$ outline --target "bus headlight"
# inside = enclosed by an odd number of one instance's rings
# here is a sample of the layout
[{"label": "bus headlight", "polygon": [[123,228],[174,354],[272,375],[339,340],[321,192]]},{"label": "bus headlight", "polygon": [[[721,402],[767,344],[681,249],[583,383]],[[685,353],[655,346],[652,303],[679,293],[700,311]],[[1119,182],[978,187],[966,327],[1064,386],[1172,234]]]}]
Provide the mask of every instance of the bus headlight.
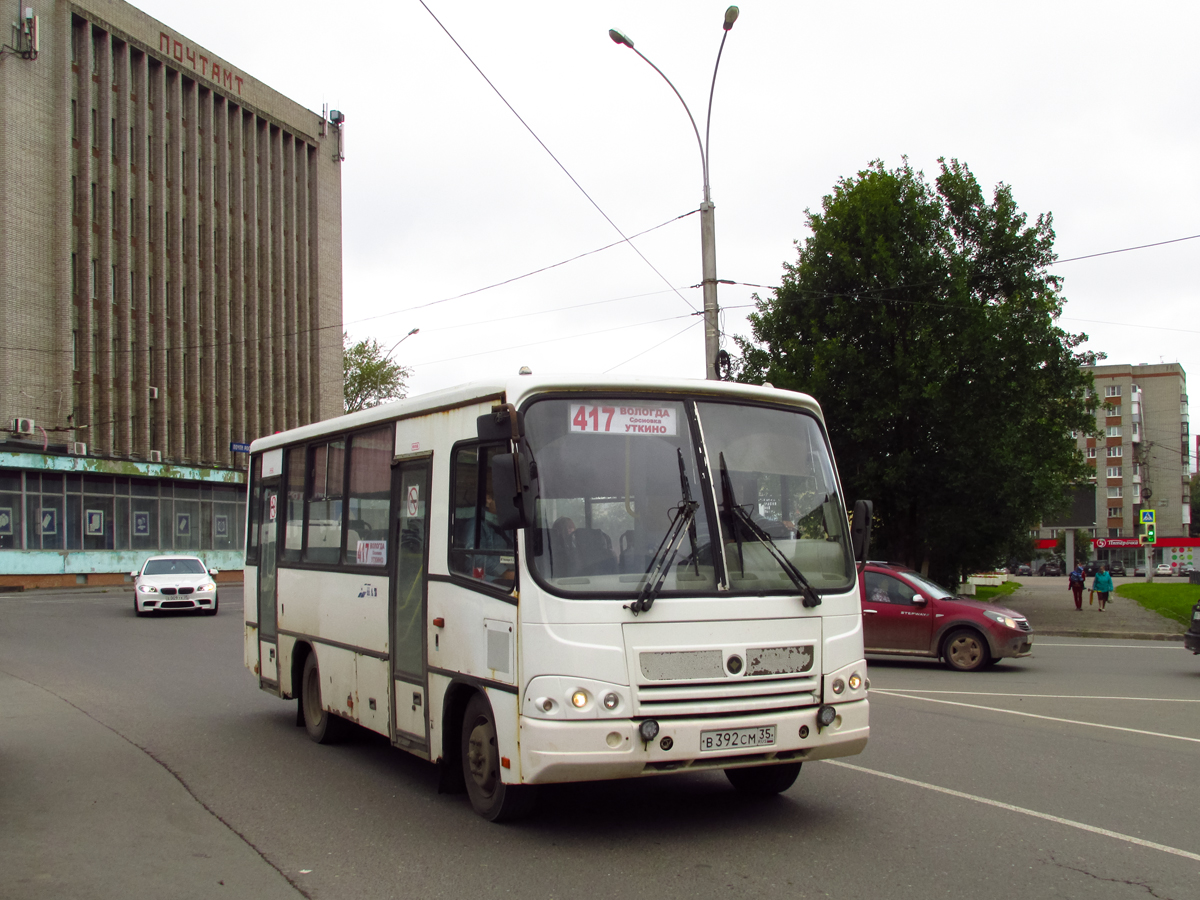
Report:
[{"label": "bus headlight", "polygon": [[619,704],[619,696],[613,692],[608,692],[603,699],[603,704],[606,710],[615,710]]},{"label": "bus headlight", "polygon": [[857,691],[862,685],[862,678],[856,671],[849,676],[848,683],[851,690]]},{"label": "bus headlight", "polygon": [[576,690],[571,696],[571,702],[576,708],[581,709],[587,705],[589,697],[586,691],[582,690]]}]

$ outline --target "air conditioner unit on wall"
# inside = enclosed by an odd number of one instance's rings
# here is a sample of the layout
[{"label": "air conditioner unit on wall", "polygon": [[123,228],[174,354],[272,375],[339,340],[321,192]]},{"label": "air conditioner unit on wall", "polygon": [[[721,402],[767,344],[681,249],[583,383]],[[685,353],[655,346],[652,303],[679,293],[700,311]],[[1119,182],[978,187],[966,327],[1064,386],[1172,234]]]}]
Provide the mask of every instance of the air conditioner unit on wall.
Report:
[{"label": "air conditioner unit on wall", "polygon": [[28,435],[32,435],[36,427],[35,420],[28,418],[22,418],[18,417],[13,419],[12,424],[12,431],[17,434]]},{"label": "air conditioner unit on wall", "polygon": [[150,462],[155,463],[162,463],[162,455],[161,451],[157,450],[150,450]]},{"label": "air conditioner unit on wall", "polygon": [[68,450],[70,454],[80,456],[87,456],[87,444],[84,442],[70,442],[68,445]]}]

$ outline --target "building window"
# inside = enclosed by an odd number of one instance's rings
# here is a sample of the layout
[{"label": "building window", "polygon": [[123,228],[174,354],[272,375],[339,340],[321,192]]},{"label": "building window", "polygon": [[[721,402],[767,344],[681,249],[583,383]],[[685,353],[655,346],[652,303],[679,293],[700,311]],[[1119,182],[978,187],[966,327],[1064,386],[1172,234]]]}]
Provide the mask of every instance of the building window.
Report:
[{"label": "building window", "polygon": [[1106,413],[1108,417],[1119,417],[1121,414],[1121,404],[1116,404],[1106,408]]},{"label": "building window", "polygon": [[1122,486],[1107,487],[1107,496],[1110,498],[1122,498]]},{"label": "building window", "polygon": [[1122,434],[1122,426],[1118,425],[1107,426],[1106,433],[1106,437],[1120,437]]},{"label": "building window", "polygon": [[1107,469],[1107,478],[1122,478],[1122,466],[1109,466]]},{"label": "building window", "polygon": [[1110,458],[1119,458],[1123,456],[1123,449],[1121,445],[1107,447],[1107,456]]},{"label": "building window", "polygon": [[1087,458],[1092,459],[1096,458],[1097,452],[1095,447],[1088,447],[1087,450]]},{"label": "building window", "polygon": [[1109,506],[1107,509],[1109,518],[1119,518],[1123,516],[1123,506]]},{"label": "building window", "polygon": [[1105,397],[1120,397],[1122,394],[1122,390],[1121,385],[1110,385],[1105,387]]},{"label": "building window", "polygon": [[1121,528],[1108,528],[1108,538],[1117,538],[1121,536]]}]

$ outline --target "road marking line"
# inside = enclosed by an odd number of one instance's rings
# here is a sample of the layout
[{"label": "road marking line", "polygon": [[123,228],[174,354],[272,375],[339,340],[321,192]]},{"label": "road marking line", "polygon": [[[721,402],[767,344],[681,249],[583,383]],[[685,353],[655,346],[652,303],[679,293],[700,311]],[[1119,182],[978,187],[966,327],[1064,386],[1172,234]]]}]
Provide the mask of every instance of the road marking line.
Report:
[{"label": "road marking line", "polygon": [[[1178,651],[1179,647],[1175,645],[1176,642],[1154,642],[1148,643],[1142,640],[1139,644],[1117,645],[1110,645],[1059,643],[1038,642],[1036,647],[1065,647],[1087,649],[1103,648],[1110,649],[1131,649],[1164,650]],[[1155,645],[1161,643],[1167,643],[1171,646]]]},{"label": "road marking line", "polygon": [[839,760],[823,760],[828,764],[945,794],[951,796],[972,801],[1078,829],[1084,831],[1116,839],[1140,846],[1161,851],[1195,861],[1200,861],[1200,854],[1195,853],[1069,819],[1064,818],[975,795],[904,777],[847,763]]},{"label": "road marking line", "polygon": [[1091,722],[1036,714],[1020,711],[989,707],[981,705],[904,694],[886,690],[872,689],[870,694],[881,694],[933,703],[957,706],[1052,721],[1087,726],[1132,733],[1148,736],[1160,737],[1196,743],[1200,743],[1200,738],[1196,738]]},{"label": "road marking line", "polygon": [[1127,697],[1117,696],[1065,695],[1051,695],[972,691],[956,691],[910,688],[876,688],[875,691],[888,692],[906,691],[911,693],[986,696],[1029,698],[1130,701],[1145,702],[1169,702],[1200,703],[1200,699]]}]

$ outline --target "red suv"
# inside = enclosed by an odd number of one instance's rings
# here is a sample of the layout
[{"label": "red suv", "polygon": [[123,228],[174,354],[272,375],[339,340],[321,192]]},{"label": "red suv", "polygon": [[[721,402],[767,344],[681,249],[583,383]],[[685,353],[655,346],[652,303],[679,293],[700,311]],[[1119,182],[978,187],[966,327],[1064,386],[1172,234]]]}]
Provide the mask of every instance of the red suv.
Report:
[{"label": "red suv", "polygon": [[942,658],[949,667],[962,671],[974,671],[987,667],[1001,658],[1030,655],[1033,637],[1032,628],[1023,616],[1002,606],[956,597],[911,569],[892,564],[868,562],[861,573],[859,581],[864,628],[864,642],[867,653]]}]

